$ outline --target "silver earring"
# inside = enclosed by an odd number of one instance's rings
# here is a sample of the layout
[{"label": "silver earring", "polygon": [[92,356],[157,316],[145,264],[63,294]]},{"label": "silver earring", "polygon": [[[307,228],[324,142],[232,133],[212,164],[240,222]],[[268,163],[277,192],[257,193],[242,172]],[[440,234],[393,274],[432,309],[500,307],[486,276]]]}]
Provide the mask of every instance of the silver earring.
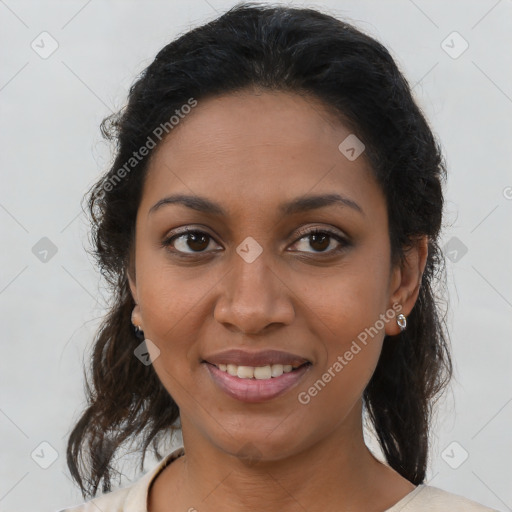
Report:
[{"label": "silver earring", "polygon": [[406,316],[400,313],[397,317],[397,323],[400,328],[401,333],[402,332],[406,329],[407,323]]}]

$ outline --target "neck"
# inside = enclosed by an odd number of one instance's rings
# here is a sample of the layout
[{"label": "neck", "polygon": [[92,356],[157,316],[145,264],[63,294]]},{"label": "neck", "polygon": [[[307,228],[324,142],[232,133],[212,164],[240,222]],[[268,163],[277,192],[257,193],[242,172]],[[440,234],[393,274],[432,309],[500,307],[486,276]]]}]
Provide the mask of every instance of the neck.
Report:
[{"label": "neck", "polygon": [[[245,512],[263,509],[269,512],[294,512],[298,510],[319,511],[364,510],[370,512],[382,512],[415,488],[412,484],[376,459],[368,449],[364,441],[361,420],[361,407],[357,407],[342,426],[316,444],[280,458],[268,457],[248,442],[235,456],[223,450],[195,432],[184,417],[182,423],[185,455],[169,466],[162,474],[163,478],[155,482],[150,512],[170,512],[169,502],[179,510],[196,510],[200,511],[235,510]],[[166,499],[156,501],[157,494]]]}]

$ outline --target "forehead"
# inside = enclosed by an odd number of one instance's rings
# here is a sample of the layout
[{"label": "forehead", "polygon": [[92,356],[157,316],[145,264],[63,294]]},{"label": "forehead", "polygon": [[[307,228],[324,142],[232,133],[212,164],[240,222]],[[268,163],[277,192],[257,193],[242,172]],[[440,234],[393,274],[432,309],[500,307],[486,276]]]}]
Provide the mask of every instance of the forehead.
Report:
[{"label": "forehead", "polygon": [[367,194],[369,199],[379,192],[366,159],[362,156],[353,161],[348,160],[337,148],[352,132],[329,112],[325,105],[314,98],[293,93],[252,90],[215,97],[200,102],[173,130],[154,152],[149,166],[143,199],[147,209],[167,192],[185,192],[215,198],[217,202],[246,204],[249,199],[261,205],[313,192],[327,192],[336,189],[344,194],[360,196]]},{"label": "forehead", "polygon": [[247,159],[261,153],[261,148],[293,148],[295,154],[306,153],[309,148],[314,147],[325,150],[335,144],[339,137],[350,134],[349,130],[333,117],[321,102],[310,96],[301,96],[295,93],[248,90],[202,100],[173,130],[157,151],[159,156],[166,156],[167,150],[172,151],[174,158],[181,158],[185,153],[188,160],[194,155],[190,154],[191,146],[195,149],[195,156],[199,158],[211,151],[221,152],[227,156],[236,154],[240,158],[245,154]]}]

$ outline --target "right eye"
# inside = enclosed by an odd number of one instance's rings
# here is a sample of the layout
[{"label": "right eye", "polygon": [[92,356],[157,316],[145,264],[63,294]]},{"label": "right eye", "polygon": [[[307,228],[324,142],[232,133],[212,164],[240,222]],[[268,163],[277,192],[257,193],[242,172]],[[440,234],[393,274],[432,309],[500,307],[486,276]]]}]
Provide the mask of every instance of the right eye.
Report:
[{"label": "right eye", "polygon": [[[188,229],[168,237],[162,241],[162,246],[167,248],[170,252],[187,254],[187,255],[204,253],[213,239],[208,233],[197,230]],[[172,250],[168,248],[172,246]]]}]

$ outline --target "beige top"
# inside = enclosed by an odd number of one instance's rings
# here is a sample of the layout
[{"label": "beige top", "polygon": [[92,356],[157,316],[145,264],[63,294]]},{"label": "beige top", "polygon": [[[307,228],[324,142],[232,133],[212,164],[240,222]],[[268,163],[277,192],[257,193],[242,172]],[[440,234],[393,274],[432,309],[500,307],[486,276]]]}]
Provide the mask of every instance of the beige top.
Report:
[{"label": "beige top", "polygon": [[[166,466],[184,454],[184,449],[181,447],[164,457],[157,466],[131,485],[100,496],[78,506],[61,510],[57,512],[147,512],[147,505],[148,491],[151,483]],[[462,497],[432,486],[421,484],[390,508],[382,512],[499,512],[494,509],[489,508]]]}]

